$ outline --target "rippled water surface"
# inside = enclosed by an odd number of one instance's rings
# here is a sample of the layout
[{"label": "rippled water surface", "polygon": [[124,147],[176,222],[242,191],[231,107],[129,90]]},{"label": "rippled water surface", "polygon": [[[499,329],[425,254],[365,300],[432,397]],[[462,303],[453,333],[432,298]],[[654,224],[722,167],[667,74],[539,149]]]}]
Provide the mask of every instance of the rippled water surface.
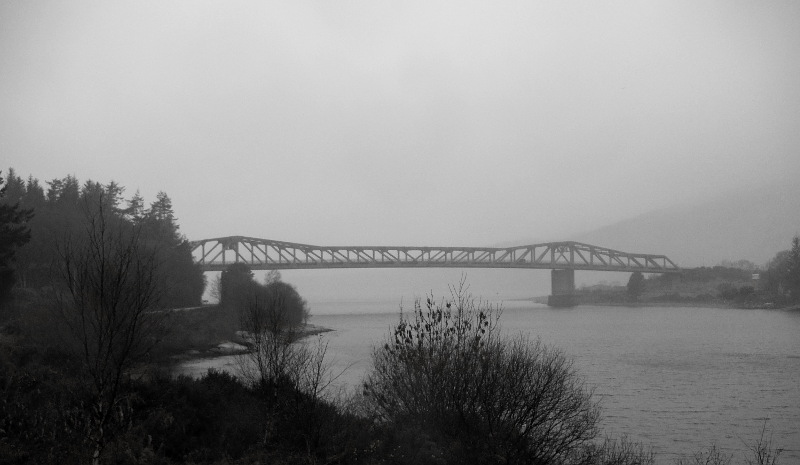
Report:
[{"label": "rippled water surface", "polygon": [[[645,308],[584,306],[571,309],[553,309],[524,302],[505,302],[501,320],[502,329],[508,333],[523,332],[562,349],[575,360],[575,365],[602,403],[604,416],[602,425],[605,433],[615,436],[624,435],[653,447],[659,464],[672,464],[675,458],[705,449],[714,444],[728,454],[735,454],[734,464],[744,457],[748,447],[757,441],[765,424],[775,444],[784,449],[780,464],[800,464],[800,312],[699,308],[649,307]],[[338,302],[313,302],[313,308],[320,313],[312,317],[309,323],[333,329],[323,337],[329,342],[328,354],[336,370],[345,370],[338,383],[356,390],[369,364],[372,347],[384,340],[399,317],[397,302]],[[209,368],[236,370],[236,358],[231,356],[190,362],[182,367],[184,373],[201,374]]]},{"label": "rippled water surface", "polygon": [[[583,306],[572,309],[553,309],[521,302],[505,302],[501,322],[504,332],[525,332],[559,347],[575,359],[576,368],[594,388],[603,406],[605,432],[615,435],[627,434],[631,438],[653,446],[661,463],[670,464],[676,456],[701,450],[713,444],[739,458],[758,439],[765,421],[775,443],[784,449],[781,463],[800,464],[800,312],[725,309],[653,307],[644,308]],[[376,302],[336,302],[325,308],[327,314],[337,310],[341,313],[313,316],[310,323],[335,330],[326,334],[330,355],[340,369],[348,367],[340,382],[356,387],[368,367],[371,347],[382,342],[398,319],[397,304]]]}]

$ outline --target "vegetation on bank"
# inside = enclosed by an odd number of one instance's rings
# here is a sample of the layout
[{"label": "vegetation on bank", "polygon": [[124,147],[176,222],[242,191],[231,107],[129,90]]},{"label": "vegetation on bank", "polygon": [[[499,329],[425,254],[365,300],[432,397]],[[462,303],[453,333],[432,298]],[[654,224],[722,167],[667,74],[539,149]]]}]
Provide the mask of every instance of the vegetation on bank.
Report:
[{"label": "vegetation on bank", "polygon": [[[14,293],[15,304],[21,311],[51,290],[59,272],[56,268],[63,260],[62,254],[64,247],[86,237],[89,218],[103,219],[109,227],[109,231],[126,228],[137,235],[139,241],[153,251],[158,267],[160,287],[159,304],[165,308],[173,308],[200,305],[205,283],[203,273],[193,262],[188,241],[180,232],[169,195],[161,191],[148,207],[138,191],[127,199],[123,198],[126,188],[113,181],[103,184],[90,180],[81,183],[74,175],[48,181],[46,190],[37,178],[30,176],[25,181],[9,168],[3,187],[4,193],[0,198],[0,211],[19,211],[16,218],[0,214],[3,225],[2,248],[8,249],[13,245],[13,250],[1,250],[0,255],[0,270],[13,270],[12,278],[3,277],[0,299],[11,297],[10,292],[2,293],[6,286]],[[19,240],[11,242],[4,232],[13,230]]]},{"label": "vegetation on bank", "polygon": [[[2,266],[24,274],[0,306],[0,464],[57,463],[173,464],[288,463],[319,464],[455,464],[620,465],[653,464],[653,454],[631,441],[602,439],[598,424],[601,409],[564,353],[535,341],[501,334],[496,325],[500,312],[471,298],[462,283],[447,300],[417,302],[411,315],[402,319],[372,355],[372,367],[358,396],[342,397],[329,389],[336,374],[330,372],[323,340],[301,339],[299,329],[308,316],[307,306],[294,288],[274,273],[261,285],[245,267],[237,266],[224,271],[217,285],[221,306],[205,311],[177,312],[168,308],[197,304],[202,287],[185,241],[179,234],[166,193],[146,211],[135,197],[121,209],[116,187],[89,182],[74,196],[77,180],[54,181],[39,208],[25,206],[19,199],[0,196],[0,221]],[[212,372],[200,379],[173,377],[161,362],[178,346],[214,336],[196,332],[228,332],[235,327],[251,348],[238,376]],[[763,442],[754,447],[751,463],[775,465],[778,450]],[[724,464],[726,456],[702,453],[684,463]],[[51,234],[35,222],[36,217],[46,224],[58,221],[63,234]],[[41,192],[30,178],[21,199]],[[39,249],[23,253],[27,241],[39,240]],[[195,319],[219,326],[209,330]],[[16,192],[20,192],[21,181],[15,177]]]},{"label": "vegetation on bank", "polygon": [[652,303],[706,305],[722,305],[749,308],[779,308],[800,305],[800,237],[794,237],[790,249],[778,253],[763,268],[744,260],[733,263],[724,263],[718,266],[683,269],[680,273],[644,276],[640,273],[632,273],[626,286],[601,284],[592,286],[584,286],[576,291],[578,302],[585,304],[645,304]]}]

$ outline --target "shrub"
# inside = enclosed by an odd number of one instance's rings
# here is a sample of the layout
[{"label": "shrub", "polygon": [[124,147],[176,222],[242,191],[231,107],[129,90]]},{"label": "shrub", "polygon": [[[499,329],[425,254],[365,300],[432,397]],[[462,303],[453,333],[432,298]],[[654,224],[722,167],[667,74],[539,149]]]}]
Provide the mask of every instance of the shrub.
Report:
[{"label": "shrub", "polygon": [[[468,293],[463,280],[459,286],[451,289],[451,299],[437,304],[431,296],[424,307],[417,300],[411,320],[402,318],[383,346],[375,349],[372,356],[373,367],[363,383],[370,413],[393,436],[413,428],[427,439],[421,444],[410,443],[411,449],[425,448],[437,457],[454,464],[468,458],[471,463],[534,463],[541,464],[570,463],[586,456],[585,449],[591,446],[598,432],[599,408],[563,353],[520,335],[512,338],[502,336],[497,325],[500,309],[476,301]],[[408,457],[416,457],[418,450],[402,450],[402,443],[395,452]]]}]

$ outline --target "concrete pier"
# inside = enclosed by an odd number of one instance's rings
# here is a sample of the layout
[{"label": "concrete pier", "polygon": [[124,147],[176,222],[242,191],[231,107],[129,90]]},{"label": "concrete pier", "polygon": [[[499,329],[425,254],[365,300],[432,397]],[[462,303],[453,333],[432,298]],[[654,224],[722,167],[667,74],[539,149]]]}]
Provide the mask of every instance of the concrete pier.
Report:
[{"label": "concrete pier", "polygon": [[552,307],[571,307],[576,305],[574,292],[575,290],[574,273],[574,269],[553,269],[551,272],[551,294],[548,299],[548,305]]}]

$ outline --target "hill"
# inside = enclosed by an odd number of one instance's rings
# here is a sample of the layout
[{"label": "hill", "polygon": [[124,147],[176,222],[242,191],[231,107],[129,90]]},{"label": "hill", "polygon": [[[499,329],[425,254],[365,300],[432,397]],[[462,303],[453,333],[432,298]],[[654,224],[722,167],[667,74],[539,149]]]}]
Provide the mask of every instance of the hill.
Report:
[{"label": "hill", "polygon": [[779,251],[789,249],[792,237],[800,232],[800,186],[784,184],[753,189],[745,189],[701,203],[678,206],[651,212],[588,232],[573,235],[569,239],[630,252],[665,254],[682,267],[712,266],[727,260],[732,261],[745,259],[762,266]]}]

